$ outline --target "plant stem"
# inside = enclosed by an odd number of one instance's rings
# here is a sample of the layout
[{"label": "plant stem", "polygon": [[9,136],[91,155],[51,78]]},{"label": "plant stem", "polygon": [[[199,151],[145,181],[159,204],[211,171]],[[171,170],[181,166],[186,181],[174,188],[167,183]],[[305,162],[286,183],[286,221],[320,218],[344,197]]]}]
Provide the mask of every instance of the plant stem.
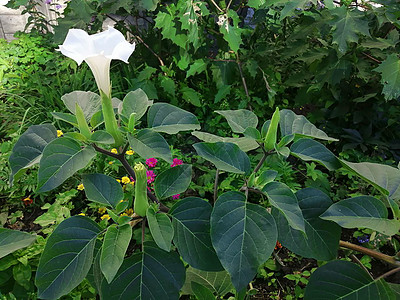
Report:
[{"label": "plant stem", "polygon": [[368,273],[369,276],[373,279],[372,275],[370,274],[368,270],[357,257],[353,254],[350,255],[350,256],[352,260],[358,264],[358,266],[359,264],[361,268],[363,268],[366,273]]},{"label": "plant stem", "polygon": [[[238,52],[236,52],[236,56],[237,58],[236,63],[237,63],[240,74],[241,80],[242,78],[242,83],[248,100],[250,100],[250,98],[247,86],[245,77],[244,77],[241,65],[241,61],[240,61]],[[248,106],[249,110],[253,111],[252,110],[252,109],[249,102]]]},{"label": "plant stem", "polygon": [[376,280],[382,279],[394,274],[400,271],[400,267],[396,268],[395,268],[383,274],[376,278]]},{"label": "plant stem", "polygon": [[223,11],[217,4],[214,0],[211,0],[211,1],[217,9],[221,12],[223,12]]},{"label": "plant stem", "polygon": [[263,156],[253,171],[253,173],[257,173],[262,166],[266,159],[269,153],[265,150],[262,143],[258,143],[263,152]]},{"label": "plant stem", "polygon": [[142,235],[141,239],[142,245],[141,244],[142,248],[142,253],[144,250],[144,245],[145,233],[146,217],[144,217],[142,221]]},{"label": "plant stem", "polygon": [[218,193],[218,187],[219,173],[219,169],[216,170],[214,185],[213,204],[214,203],[215,203],[217,199]]}]

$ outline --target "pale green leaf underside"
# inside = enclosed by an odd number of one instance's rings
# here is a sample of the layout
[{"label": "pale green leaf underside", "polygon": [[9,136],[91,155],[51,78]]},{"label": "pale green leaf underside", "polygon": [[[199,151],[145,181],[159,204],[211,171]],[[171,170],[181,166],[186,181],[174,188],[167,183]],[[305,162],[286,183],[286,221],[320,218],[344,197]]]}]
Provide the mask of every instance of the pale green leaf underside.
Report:
[{"label": "pale green leaf underside", "polygon": [[28,233],[4,228],[0,228],[0,258],[1,258],[19,249],[27,247],[32,244],[36,240],[36,236]]},{"label": "pale green leaf underside", "polygon": [[236,138],[226,137],[222,137],[208,133],[199,131],[193,131],[192,134],[193,135],[199,139],[203,141],[208,143],[223,142],[236,144],[242,151],[247,152],[255,149],[259,147],[258,143],[253,139],[252,138],[242,137]]}]

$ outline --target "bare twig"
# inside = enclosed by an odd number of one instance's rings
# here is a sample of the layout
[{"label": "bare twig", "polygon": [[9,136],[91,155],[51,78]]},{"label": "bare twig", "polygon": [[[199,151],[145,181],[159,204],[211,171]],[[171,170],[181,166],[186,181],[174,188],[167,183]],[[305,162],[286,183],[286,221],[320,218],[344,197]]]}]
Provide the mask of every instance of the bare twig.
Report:
[{"label": "bare twig", "polygon": [[362,52],[363,55],[375,62],[380,64],[381,62],[381,61],[372,56],[365,52]]},{"label": "bare twig", "polygon": [[[250,98],[247,86],[245,77],[244,77],[241,65],[241,62],[239,58],[239,55],[236,51],[237,62],[236,60],[240,74],[240,76],[242,80],[242,82],[246,95],[249,101]],[[249,110],[253,111],[252,110],[252,109],[249,102],[248,106]]]},{"label": "bare twig", "polygon": [[350,258],[362,268],[363,268],[365,272],[369,274],[369,276],[373,279],[372,275],[370,274],[368,270],[357,257],[353,254],[352,255],[351,253]]},{"label": "bare twig", "polygon": [[211,0],[211,1],[214,5],[220,12],[224,12],[217,4],[214,0]]},{"label": "bare twig", "polygon": [[230,0],[230,1],[227,6],[225,11],[227,12],[229,9],[231,5],[232,1],[233,0]]},{"label": "bare twig", "polygon": [[376,278],[376,280],[382,279],[394,274],[400,271],[400,267],[396,268],[395,268],[383,274]]}]

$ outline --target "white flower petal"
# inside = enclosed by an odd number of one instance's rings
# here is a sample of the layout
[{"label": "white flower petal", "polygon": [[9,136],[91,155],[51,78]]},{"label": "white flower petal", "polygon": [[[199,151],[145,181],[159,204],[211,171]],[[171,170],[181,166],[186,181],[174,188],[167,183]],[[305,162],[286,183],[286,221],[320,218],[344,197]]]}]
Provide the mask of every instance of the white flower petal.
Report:
[{"label": "white flower petal", "polygon": [[99,90],[103,91],[106,95],[110,95],[111,90],[110,77],[110,69],[111,59],[108,58],[103,55],[96,55],[98,56],[93,56],[85,59],[85,60],[91,69],[96,81],[97,87],[98,85]]},{"label": "white flower petal", "polygon": [[121,32],[109,26],[108,30],[102,32],[94,35],[90,36],[93,43],[94,47],[98,53],[101,53],[108,57],[112,59],[121,59],[117,57],[111,57],[114,51],[114,49],[118,44],[123,43],[127,46],[131,44],[125,40],[125,38]]},{"label": "white flower petal", "polygon": [[75,60],[79,64],[88,57],[98,55],[89,37],[90,37],[86,32],[80,29],[70,29],[65,40],[63,44],[59,46],[59,50],[65,55]]},{"label": "white flower petal", "polygon": [[135,49],[135,43],[131,44],[129,42],[125,41],[121,42],[122,43],[117,44],[113,50],[112,55],[106,57],[108,57],[112,59],[118,59],[123,61],[128,64],[128,60],[131,55]]}]

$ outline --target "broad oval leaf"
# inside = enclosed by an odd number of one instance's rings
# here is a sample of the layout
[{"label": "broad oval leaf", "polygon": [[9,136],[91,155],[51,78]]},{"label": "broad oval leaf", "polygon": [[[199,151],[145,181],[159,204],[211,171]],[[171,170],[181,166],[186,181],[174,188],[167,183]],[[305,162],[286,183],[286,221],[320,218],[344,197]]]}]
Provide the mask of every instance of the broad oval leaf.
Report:
[{"label": "broad oval leaf", "polygon": [[259,186],[263,187],[267,184],[273,181],[277,177],[278,173],[277,171],[273,170],[267,170],[263,172],[256,178],[256,184]]},{"label": "broad oval leaf", "polygon": [[33,243],[36,239],[36,236],[25,232],[3,228],[0,228],[0,259],[11,253],[19,249],[27,247]]},{"label": "broad oval leaf", "polygon": [[298,115],[290,110],[284,109],[280,111],[280,127],[282,136],[293,134],[300,136],[310,137],[324,140],[333,141],[338,141],[337,139],[329,137],[326,133],[319,129],[305,118],[303,115]]},{"label": "broad oval leaf", "polygon": [[108,228],[106,233],[104,239],[101,251],[100,260],[100,266],[101,270],[109,284],[112,281],[117,273],[123,262],[125,254],[132,236],[132,228],[130,224],[127,224],[120,226],[113,224]]},{"label": "broad oval leaf", "polygon": [[143,129],[138,132],[136,136],[128,135],[128,140],[130,145],[133,150],[143,158],[146,159],[154,157],[161,158],[170,163],[172,162],[172,158],[169,146],[165,139],[157,132],[150,129]]},{"label": "broad oval leaf", "polygon": [[81,148],[80,144],[74,140],[69,138],[64,137],[62,138],[58,138],[49,143],[44,150],[40,164],[38,174],[38,192],[45,192],[53,189],[57,187],[70,177],[77,171],[87,166],[90,161],[96,154],[95,150],[90,146],[83,148]]},{"label": "broad oval leaf", "polygon": [[172,221],[175,233],[173,241],[183,259],[195,268],[206,271],[221,271],[223,269],[213,247],[211,242],[210,231],[210,219],[212,208],[210,204],[201,198],[193,197],[189,197],[179,201],[173,206],[169,212],[173,218]]},{"label": "broad oval leaf", "polygon": [[38,289],[38,297],[42,299],[57,299],[68,293],[78,285],[87,275],[92,265],[94,248],[96,239],[101,229],[95,222],[86,217],[79,216],[75,216],[62,221],[48,239],[39,262],[35,282]]},{"label": "broad oval leaf", "polygon": [[272,206],[278,209],[285,217],[292,228],[300,231],[305,232],[305,228],[304,219],[302,212],[299,206],[297,198],[288,186],[282,183],[278,182],[271,182],[266,184],[262,190],[262,192],[266,194]]},{"label": "broad oval leaf", "polygon": [[192,290],[197,299],[206,300],[216,300],[216,298],[213,294],[208,288],[203,285],[196,282],[192,282],[191,284]]},{"label": "broad oval leaf", "polygon": [[87,174],[82,176],[82,179],[85,190],[84,190],[86,195],[89,200],[95,202],[99,203],[115,208],[118,203],[123,199],[123,191],[121,185],[113,178],[109,176],[102,174]]},{"label": "broad oval leaf", "polygon": [[63,95],[61,98],[67,108],[71,113],[75,114],[76,103],[81,107],[85,117],[86,121],[89,122],[93,115],[97,112],[101,110],[101,99],[99,95],[93,92],[87,91],[73,91],[73,92]]},{"label": "broad oval leaf", "polygon": [[164,213],[157,213],[152,205],[148,207],[146,215],[150,231],[153,238],[158,247],[165,251],[170,252],[172,240],[174,235],[174,229],[171,222],[170,218]]},{"label": "broad oval leaf", "polygon": [[247,152],[256,149],[261,146],[259,146],[259,145],[254,139],[246,137],[233,138],[229,137],[222,137],[208,133],[199,131],[193,131],[192,134],[193,135],[202,141],[211,143],[218,142],[224,142],[236,144],[242,151]]},{"label": "broad oval leaf", "polygon": [[282,213],[275,209],[271,211],[276,221],[278,229],[278,239],[284,246],[293,252],[303,257],[312,258],[319,260],[331,260],[336,258],[341,232],[341,228],[336,223],[320,219],[319,216],[332,204],[332,200],[323,192],[314,188],[306,188],[298,191],[296,194],[300,208],[303,214],[305,223],[305,236],[301,231],[296,230],[289,226],[288,222]]},{"label": "broad oval leaf", "polygon": [[227,121],[233,132],[238,133],[244,133],[247,128],[250,127],[256,128],[258,124],[258,119],[256,115],[251,111],[244,109],[240,109],[238,110],[220,110],[214,111],[217,113],[225,117]]},{"label": "broad oval leaf", "polygon": [[390,236],[398,233],[400,226],[400,221],[387,219],[388,213],[386,206],[379,200],[371,196],[360,196],[339,201],[328,208],[320,217],[325,220],[333,221],[345,228],[368,228],[385,234]]},{"label": "broad oval leaf", "polygon": [[247,202],[244,194],[237,192],[227,192],[220,196],[216,202],[211,217],[211,235],[212,243],[225,270],[227,270],[231,276],[232,282],[238,292],[244,289],[257,273],[258,267],[268,259],[274,249],[277,239],[277,229],[274,219],[267,211],[264,207]]},{"label": "broad oval leaf", "polygon": [[78,123],[76,118],[75,115],[69,113],[55,112],[51,112],[51,115],[56,119],[61,120],[70,124],[76,127],[78,127]]},{"label": "broad oval leaf", "polygon": [[149,101],[147,96],[145,92],[141,89],[140,88],[130,92],[123,98],[122,110],[121,114],[127,118],[128,120],[132,113],[136,113],[135,118],[136,121],[141,119],[140,118],[146,113],[148,107],[152,105],[154,101]]},{"label": "broad oval leaf", "polygon": [[10,179],[12,185],[13,179],[17,172],[21,170],[32,166],[40,161],[44,149],[47,145],[49,143],[57,137],[57,131],[55,127],[51,124],[44,124],[40,125],[32,125],[21,135],[19,139],[14,146],[10,155],[9,160],[10,165],[12,172]]},{"label": "broad oval leaf", "polygon": [[351,262],[339,260],[330,262],[316,270],[311,277],[305,291],[305,300],[313,300],[322,298],[327,300],[346,299],[384,300],[395,300],[396,298],[393,292],[389,286],[383,279],[375,280],[359,266]]},{"label": "broad oval leaf", "polygon": [[182,164],[184,165],[179,165],[164,171],[157,176],[154,183],[154,188],[157,198],[162,199],[184,192],[188,187],[191,181],[192,175],[192,165]]},{"label": "broad oval leaf", "polygon": [[150,107],[147,115],[148,125],[150,127],[155,131],[160,132],[164,132],[170,134],[175,134],[181,131],[189,131],[196,130],[200,129],[199,121],[195,115],[189,112],[177,107],[170,104],[164,103],[156,103]]},{"label": "broad oval leaf", "polygon": [[156,299],[175,300],[179,298],[179,292],[184,283],[185,277],[185,268],[178,254],[174,252],[166,252],[160,249],[152,242],[144,242],[144,251],[133,255],[124,261],[113,281],[109,285],[103,280],[101,289],[102,299],[112,299],[116,300],[135,299],[141,300]]},{"label": "broad oval leaf", "polygon": [[217,169],[229,172],[241,174],[246,174],[250,172],[250,160],[246,153],[241,150],[236,144],[222,142],[212,143],[206,143],[197,143],[193,145],[198,155],[211,162],[215,165]]},{"label": "broad oval leaf", "polygon": [[103,130],[98,130],[94,132],[93,132],[89,140],[95,143],[106,144],[114,144],[115,142],[115,141],[111,134]]},{"label": "broad oval leaf", "polygon": [[305,161],[314,161],[319,163],[326,167],[329,171],[335,170],[341,167],[339,159],[329,150],[322,144],[314,140],[306,138],[302,138],[292,144],[290,148],[291,154]]}]

